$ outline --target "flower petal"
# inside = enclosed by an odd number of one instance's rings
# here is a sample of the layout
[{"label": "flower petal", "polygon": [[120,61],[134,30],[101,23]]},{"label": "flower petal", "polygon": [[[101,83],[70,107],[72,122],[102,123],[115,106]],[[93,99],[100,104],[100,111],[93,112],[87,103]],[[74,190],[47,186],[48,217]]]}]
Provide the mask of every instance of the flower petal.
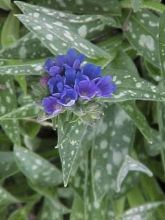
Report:
[{"label": "flower petal", "polygon": [[50,68],[54,66],[54,61],[51,59],[47,59],[44,65],[44,69],[48,74],[50,69]]},{"label": "flower petal", "polygon": [[42,100],[42,106],[44,107],[44,111],[48,114],[50,115],[53,114],[51,115],[56,115],[61,112],[62,108],[62,104],[61,106],[58,102],[58,99],[55,97],[50,96],[45,98]]},{"label": "flower petal", "polygon": [[112,94],[113,93],[116,91],[116,86],[112,81],[112,77],[110,76],[105,76],[100,78],[96,80],[95,80],[97,88],[97,96],[102,97],[110,97]]},{"label": "flower petal", "polygon": [[94,81],[86,80],[82,80],[84,81],[80,81],[77,87],[78,92],[79,96],[83,99],[85,99],[89,100],[95,96],[97,91],[97,88]]},{"label": "flower petal", "polygon": [[48,72],[50,76],[54,76],[58,74],[60,74],[60,73],[62,70],[63,69],[58,66],[52,66],[54,67],[50,67],[49,72]]},{"label": "flower petal", "polygon": [[63,77],[58,74],[58,75],[55,76],[50,78],[48,81],[48,85],[50,93],[51,94],[57,93],[61,93],[63,90],[64,86],[64,82]]},{"label": "flower petal", "polygon": [[86,64],[83,68],[83,74],[89,77],[89,79],[91,79],[92,80],[101,76],[101,67],[99,66],[97,66],[93,64],[88,63],[90,64]]},{"label": "flower petal", "polygon": [[65,88],[63,92],[59,101],[59,103],[63,105],[64,106],[70,106],[74,105],[78,97],[76,90],[72,88]]},{"label": "flower petal", "polygon": [[74,87],[75,84],[76,72],[73,68],[67,68],[65,72],[65,78],[66,76],[65,80],[65,84],[71,87]]}]

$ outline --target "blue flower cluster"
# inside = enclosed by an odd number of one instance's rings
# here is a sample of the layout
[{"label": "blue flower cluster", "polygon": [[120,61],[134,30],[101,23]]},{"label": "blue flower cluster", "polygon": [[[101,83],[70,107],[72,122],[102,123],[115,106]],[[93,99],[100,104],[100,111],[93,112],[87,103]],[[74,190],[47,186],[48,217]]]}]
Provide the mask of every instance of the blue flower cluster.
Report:
[{"label": "blue flower cluster", "polygon": [[56,115],[63,110],[64,107],[69,107],[75,104],[76,101],[81,100],[90,100],[96,97],[110,97],[116,89],[116,87],[112,80],[111,76],[101,76],[101,67],[93,64],[88,63],[86,64],[82,64],[86,57],[82,54],[78,54],[74,49],[69,49],[66,55],[59,55],[53,59],[49,59],[45,62],[44,66],[44,70],[49,74],[44,80],[44,82],[48,87],[50,95],[42,100],[42,105],[46,113],[50,115]]}]

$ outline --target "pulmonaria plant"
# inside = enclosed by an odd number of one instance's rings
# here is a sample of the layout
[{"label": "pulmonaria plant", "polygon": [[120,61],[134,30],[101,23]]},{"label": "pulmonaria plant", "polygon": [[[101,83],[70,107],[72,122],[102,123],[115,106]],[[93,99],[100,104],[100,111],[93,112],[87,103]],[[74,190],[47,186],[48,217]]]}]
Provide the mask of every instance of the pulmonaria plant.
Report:
[{"label": "pulmonaria plant", "polygon": [[116,90],[116,86],[112,81],[112,76],[102,76],[102,72],[101,67],[90,63],[84,63],[85,57],[83,54],[78,54],[75,49],[69,49],[66,55],[59,55],[52,59],[47,59],[44,65],[44,70],[48,74],[41,79],[42,85],[47,86],[49,91],[49,96],[43,98],[42,103],[45,112],[49,115],[54,115],[54,116],[58,114],[66,108],[70,107],[76,104],[76,102],[85,100],[89,101],[97,97],[111,97],[112,93]]}]

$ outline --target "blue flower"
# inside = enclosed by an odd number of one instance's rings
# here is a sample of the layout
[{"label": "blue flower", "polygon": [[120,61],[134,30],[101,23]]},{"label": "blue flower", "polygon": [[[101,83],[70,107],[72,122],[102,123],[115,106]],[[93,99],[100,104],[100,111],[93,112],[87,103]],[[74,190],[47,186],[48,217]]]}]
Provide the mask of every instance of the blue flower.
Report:
[{"label": "blue flower", "polygon": [[69,49],[65,57],[65,63],[66,61],[65,66],[68,67],[66,66],[71,67],[72,67],[77,70],[79,69],[82,62],[84,61],[85,57],[83,54],[77,54],[76,50],[71,48],[72,49]]},{"label": "blue flower", "polygon": [[116,90],[116,85],[112,81],[112,76],[102,76],[101,67],[93,64],[89,63],[82,65],[85,58],[84,54],[79,54],[73,49],[69,49],[66,55],[60,55],[53,59],[49,59],[45,62],[44,69],[48,74],[47,77],[43,80],[43,84],[48,86],[50,96],[43,99],[42,104],[46,113],[50,115],[51,114],[56,115],[61,112],[64,108],[73,106],[79,100],[86,100],[90,101],[92,99],[96,97],[111,97]]},{"label": "blue flower", "polygon": [[67,68],[65,72],[65,84],[71,87],[74,87],[75,85],[75,81],[77,73],[75,69],[71,68]]},{"label": "blue flower", "polygon": [[87,80],[83,80],[79,82],[77,86],[78,95],[83,99],[89,100],[93,98],[96,95],[97,89],[96,85],[94,81]]},{"label": "blue flower", "polygon": [[62,110],[62,106],[59,102],[58,104],[58,99],[55,97],[54,97],[51,96],[47,97],[42,100],[42,106],[44,107],[44,111],[48,114],[51,115],[55,115],[59,114]]},{"label": "blue flower", "polygon": [[48,74],[51,67],[52,68],[55,64],[53,59],[47,59],[44,65],[44,69]]},{"label": "blue flower", "polygon": [[47,85],[48,83],[48,87],[51,95],[58,96],[59,96],[62,91],[63,91],[64,87],[64,81],[62,76],[58,74],[56,76],[52,77],[49,79]]},{"label": "blue flower", "polygon": [[95,78],[101,77],[101,67],[99,66],[97,66],[93,64],[88,63],[90,64],[86,64],[83,68],[83,75],[88,76],[90,80],[97,79]]},{"label": "blue flower", "polygon": [[54,59],[49,59],[45,62],[44,69],[50,76],[57,76],[55,75],[59,74],[63,75],[65,72],[65,68],[70,67],[76,70],[78,70],[79,69],[82,62],[84,61],[85,57],[83,54],[78,54],[73,48],[69,49],[66,55],[59,55]]},{"label": "blue flower", "polygon": [[95,80],[95,81],[97,88],[97,96],[100,97],[110,97],[116,90],[116,86],[112,81],[112,77],[110,76],[103,76],[105,77],[101,77]]},{"label": "blue flower", "polygon": [[69,87],[65,87],[60,97],[59,102],[60,104],[64,106],[69,106],[67,107],[74,105],[78,97],[77,93],[75,89]]}]

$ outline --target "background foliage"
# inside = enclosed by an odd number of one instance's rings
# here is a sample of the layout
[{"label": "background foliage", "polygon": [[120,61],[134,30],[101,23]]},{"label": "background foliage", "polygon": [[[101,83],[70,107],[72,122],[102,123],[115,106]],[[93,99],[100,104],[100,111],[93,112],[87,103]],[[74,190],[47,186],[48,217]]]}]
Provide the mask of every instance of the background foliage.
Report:
[{"label": "background foliage", "polygon": [[[165,96],[164,86],[165,68],[165,6],[158,0],[104,0],[100,1],[92,0],[32,0],[22,1],[0,0],[0,158],[0,220],[58,220],[62,219],[79,220],[130,220],[134,219],[143,220],[164,220],[165,210],[165,187],[165,157],[164,153],[165,143],[165,112],[164,108]],[[59,54],[65,53],[71,46],[87,56],[89,61],[102,66],[104,75],[111,74],[117,86],[117,91],[111,99],[103,99],[102,104],[101,116],[97,116],[97,120],[93,120],[97,112],[97,106],[83,106],[72,113],[64,114],[55,119],[43,120],[38,102],[42,91],[38,83],[40,77],[43,73],[42,67],[46,58]],[[34,93],[38,98],[37,100],[33,98]]]}]

